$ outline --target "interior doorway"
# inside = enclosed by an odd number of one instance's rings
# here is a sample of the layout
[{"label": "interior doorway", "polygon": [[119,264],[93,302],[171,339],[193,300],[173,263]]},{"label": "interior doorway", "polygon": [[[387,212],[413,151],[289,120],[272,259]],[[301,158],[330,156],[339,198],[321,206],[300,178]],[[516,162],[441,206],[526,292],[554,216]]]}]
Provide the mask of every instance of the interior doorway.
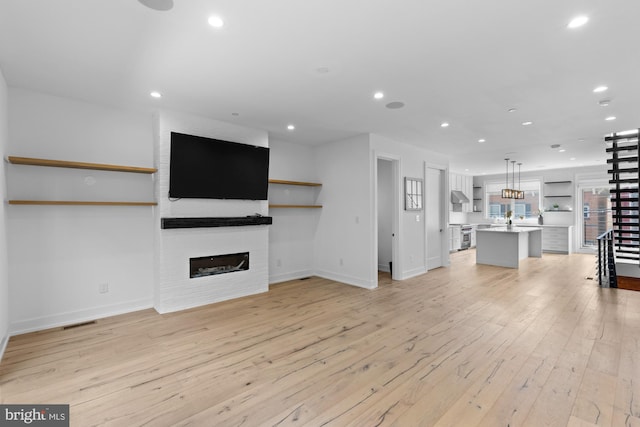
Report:
[{"label": "interior doorway", "polygon": [[397,261],[398,257],[397,234],[398,236],[398,186],[399,180],[398,175],[399,171],[398,160],[385,157],[377,157],[377,192],[376,196],[377,204],[377,231],[378,240],[377,245],[378,249],[377,258],[378,271],[389,273],[393,280],[399,277],[400,267]]}]

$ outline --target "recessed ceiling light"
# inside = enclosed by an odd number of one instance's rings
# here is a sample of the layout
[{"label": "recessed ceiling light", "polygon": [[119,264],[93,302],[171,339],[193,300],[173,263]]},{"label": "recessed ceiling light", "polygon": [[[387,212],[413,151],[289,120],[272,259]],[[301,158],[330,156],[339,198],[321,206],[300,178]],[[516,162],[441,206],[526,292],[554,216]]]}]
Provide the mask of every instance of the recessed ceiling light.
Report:
[{"label": "recessed ceiling light", "polygon": [[449,127],[449,123],[447,122],[442,122],[440,126],[443,128]]},{"label": "recessed ceiling light", "polygon": [[291,124],[290,123],[287,127],[287,129],[291,131],[295,130],[295,126]]},{"label": "recessed ceiling light", "polygon": [[470,169],[465,169],[465,172],[468,172],[469,170]]},{"label": "recessed ceiling light", "polygon": [[152,91],[151,93],[150,91],[150,96],[154,98],[161,98],[162,96],[162,94],[160,92],[156,91]]},{"label": "recessed ceiling light", "polygon": [[567,26],[568,28],[572,29],[580,27],[584,25],[588,22],[589,18],[586,16],[579,16],[572,19]]},{"label": "recessed ceiling light", "polygon": [[384,93],[382,92],[377,92],[374,94],[374,98],[378,100],[384,98]]},{"label": "recessed ceiling light", "polygon": [[577,160],[576,159],[575,157],[572,157],[568,160],[573,161]]},{"label": "recessed ceiling light", "polygon": [[595,88],[593,90],[594,93],[599,93],[604,92],[608,90],[608,87],[603,85]]},{"label": "recessed ceiling light", "polygon": [[603,107],[609,106],[611,101],[608,99],[604,100],[602,100],[598,102],[599,105]]},{"label": "recessed ceiling light", "polygon": [[604,119],[607,121],[611,121],[616,120],[616,117],[614,116],[610,116]]},{"label": "recessed ceiling light", "polygon": [[479,138],[478,143],[483,143],[487,141],[484,139],[480,139]]},{"label": "recessed ceiling light", "polygon": [[515,108],[511,108],[507,111],[510,113],[516,112],[518,110]]},{"label": "recessed ceiling light", "polygon": [[524,121],[526,122],[522,122],[523,127],[524,126],[527,126],[533,124],[533,122],[531,121]]},{"label": "recessed ceiling light", "polygon": [[209,25],[216,28],[220,28],[224,26],[224,22],[221,17],[217,16],[210,16],[208,19],[208,21]]},{"label": "recessed ceiling light", "polygon": [[567,150],[562,148],[558,150],[560,153],[567,152],[565,151]]}]

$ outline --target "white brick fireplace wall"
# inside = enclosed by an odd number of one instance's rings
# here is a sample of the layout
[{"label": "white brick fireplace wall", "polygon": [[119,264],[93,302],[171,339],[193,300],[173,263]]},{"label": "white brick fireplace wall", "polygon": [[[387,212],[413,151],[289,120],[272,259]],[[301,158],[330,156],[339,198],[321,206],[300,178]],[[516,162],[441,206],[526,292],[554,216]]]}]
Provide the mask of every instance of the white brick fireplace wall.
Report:
[{"label": "white brick fireplace wall", "polygon": [[[243,127],[210,119],[170,112],[161,112],[154,116],[155,163],[158,168],[155,185],[158,204],[156,211],[156,256],[154,302],[156,310],[161,313],[170,312],[261,292],[268,291],[268,225],[207,228],[161,229],[160,219],[170,217],[242,217],[258,214],[268,216],[268,205],[266,201],[250,201],[189,199],[170,201],[168,197],[170,146],[170,132],[176,132],[266,147],[268,143],[267,132]],[[250,270],[195,278],[189,278],[189,258],[233,253],[250,252]]]}]

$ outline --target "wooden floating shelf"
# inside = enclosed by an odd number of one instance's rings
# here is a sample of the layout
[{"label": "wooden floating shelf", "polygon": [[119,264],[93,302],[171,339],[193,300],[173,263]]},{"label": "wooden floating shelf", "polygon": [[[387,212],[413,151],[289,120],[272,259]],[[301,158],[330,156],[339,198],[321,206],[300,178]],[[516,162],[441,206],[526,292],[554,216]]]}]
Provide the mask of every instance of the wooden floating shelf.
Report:
[{"label": "wooden floating shelf", "polygon": [[133,202],[111,201],[56,201],[34,200],[10,200],[7,202],[11,205],[57,205],[78,206],[82,205],[93,206],[156,206],[157,202]]},{"label": "wooden floating shelf", "polygon": [[158,171],[156,168],[150,168],[105,164],[82,162],[56,160],[33,158],[10,156],[8,156],[8,161],[13,164],[37,166],[68,168],[97,170],[121,172],[127,172],[147,174],[152,174]]},{"label": "wooden floating shelf", "polygon": [[569,198],[573,196],[569,195],[546,195],[543,197],[548,198]]},{"label": "wooden floating shelf", "polygon": [[303,209],[307,208],[311,208],[313,209],[318,208],[322,208],[322,205],[303,205],[283,204],[269,204],[269,208],[303,208]]},{"label": "wooden floating shelf", "polygon": [[274,179],[269,179],[268,183],[275,184],[293,185],[302,186],[309,186],[313,187],[322,186],[322,184],[320,183],[305,182],[297,181],[280,180]]},{"label": "wooden floating shelf", "polygon": [[544,184],[568,184],[573,182],[568,180],[566,181],[556,181],[544,182]]}]

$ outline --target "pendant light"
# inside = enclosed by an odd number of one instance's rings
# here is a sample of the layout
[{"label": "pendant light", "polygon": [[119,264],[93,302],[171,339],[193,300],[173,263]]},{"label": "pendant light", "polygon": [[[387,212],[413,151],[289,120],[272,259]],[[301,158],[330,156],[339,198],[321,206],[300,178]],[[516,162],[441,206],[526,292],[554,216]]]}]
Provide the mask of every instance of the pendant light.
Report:
[{"label": "pendant light", "polygon": [[506,184],[505,188],[502,189],[502,198],[512,198],[513,196],[513,190],[509,188],[508,171],[509,164],[508,164],[510,159],[509,158],[505,158],[506,166]]},{"label": "pendant light", "polygon": [[522,163],[520,161],[518,164],[519,169],[518,172],[518,190],[514,193],[516,193],[516,199],[524,199],[525,197],[524,191],[521,190],[521,167]]}]

